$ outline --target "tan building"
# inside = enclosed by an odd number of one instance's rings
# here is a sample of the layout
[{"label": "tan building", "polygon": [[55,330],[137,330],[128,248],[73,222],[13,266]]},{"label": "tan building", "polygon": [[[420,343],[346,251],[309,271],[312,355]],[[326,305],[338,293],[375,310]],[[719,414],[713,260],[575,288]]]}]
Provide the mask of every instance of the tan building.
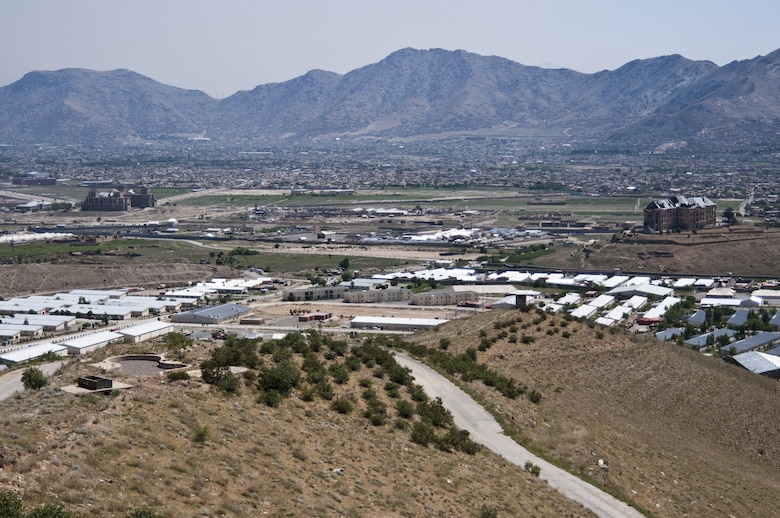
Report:
[{"label": "tan building", "polygon": [[345,302],[352,303],[366,303],[389,302],[407,301],[411,299],[411,291],[407,288],[389,288],[385,289],[359,290],[345,292],[343,297]]},{"label": "tan building", "polygon": [[676,196],[663,200],[653,201],[644,208],[644,217],[643,226],[645,231],[652,232],[661,232],[671,230],[693,230],[715,225],[717,204],[706,197],[695,197]]},{"label": "tan building", "polygon": [[328,300],[341,298],[349,289],[344,286],[334,286],[320,287],[313,286],[309,287],[297,288],[283,290],[282,299],[285,301],[305,301]]},{"label": "tan building", "polygon": [[411,305],[430,306],[437,306],[454,305],[477,301],[480,297],[476,291],[462,291],[440,290],[435,290],[421,293],[413,294],[411,300]]}]

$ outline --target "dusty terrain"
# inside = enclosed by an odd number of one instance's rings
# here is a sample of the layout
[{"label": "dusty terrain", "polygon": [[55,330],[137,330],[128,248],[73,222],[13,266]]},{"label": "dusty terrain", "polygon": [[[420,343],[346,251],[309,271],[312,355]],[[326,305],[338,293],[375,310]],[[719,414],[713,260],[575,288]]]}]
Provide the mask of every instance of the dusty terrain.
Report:
[{"label": "dusty terrain", "polygon": [[618,268],[624,271],[664,274],[694,274],[717,276],[725,276],[731,272],[735,275],[774,277],[778,275],[778,258],[780,254],[780,229],[765,229],[753,227],[733,227],[733,229],[709,229],[691,233],[653,235],[640,234],[614,242],[605,237],[588,252],[559,247],[556,254],[543,256],[533,262],[537,264],[560,268],[589,269],[609,271]]},{"label": "dusty terrain", "polygon": [[[137,387],[111,396],[71,396],[52,388],[22,393],[0,404],[4,419],[0,434],[0,489],[19,491],[29,506],[53,502],[86,517],[124,517],[132,509],[147,508],[167,516],[362,516],[480,516],[483,511],[496,510],[499,516],[593,516],[520,467],[511,465],[484,449],[472,455],[422,446],[411,442],[409,432],[396,426],[393,402],[385,393],[383,379],[364,366],[345,385],[335,385],[337,394],[352,399],[357,409],[346,416],[333,411],[326,400],[303,401],[298,392],[273,409],[260,402],[252,383],[246,383],[239,395],[229,395],[195,381],[165,382],[157,378],[116,377]],[[390,408],[388,423],[374,427],[361,415],[363,406],[357,379],[367,378]],[[97,373],[87,362],[73,362],[52,380],[54,387],[72,383],[78,375]],[[122,351],[149,350],[149,344],[103,350],[94,360]],[[186,353],[188,360],[208,354],[203,343]]]},{"label": "dusty terrain", "polygon": [[[614,489],[625,498],[657,517],[702,516],[780,516],[780,507],[775,496],[780,488],[780,444],[777,426],[780,416],[777,381],[755,375],[737,366],[653,339],[603,331],[553,316],[536,323],[537,315],[512,311],[483,314],[469,320],[452,322],[438,332],[420,335],[419,341],[435,348],[442,338],[450,338],[455,353],[480,344],[480,330],[488,337],[497,336],[496,321],[516,320],[517,336],[533,336],[533,342],[512,344],[508,338],[500,339],[485,352],[478,353],[479,359],[543,394],[539,406],[523,398],[508,400],[478,381],[465,384],[486,401],[525,443],[564,465]],[[607,469],[599,467],[598,459],[604,460]]]},{"label": "dusty terrain", "polygon": [[77,289],[106,289],[132,286],[147,287],[155,287],[162,283],[172,285],[224,276],[235,276],[235,271],[230,268],[184,262],[179,263],[133,264],[113,258],[85,263],[76,262],[52,264],[34,264],[0,265],[0,297],[6,298],[31,294],[49,293]]}]

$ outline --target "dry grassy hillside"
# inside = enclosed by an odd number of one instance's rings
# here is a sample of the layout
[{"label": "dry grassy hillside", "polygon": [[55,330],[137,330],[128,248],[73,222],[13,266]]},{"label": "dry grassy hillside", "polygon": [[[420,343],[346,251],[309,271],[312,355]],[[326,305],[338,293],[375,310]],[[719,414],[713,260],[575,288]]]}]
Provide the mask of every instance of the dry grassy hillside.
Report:
[{"label": "dry grassy hillside", "polygon": [[721,276],[729,274],[773,277],[777,275],[777,258],[780,253],[780,229],[766,229],[744,226],[726,230],[717,228],[701,230],[696,233],[666,234],[659,235],[641,234],[611,243],[609,237],[604,238],[587,252],[561,247],[553,254],[543,256],[531,262],[540,266],[559,268],[588,269],[611,271],[616,268],[626,271],[668,274],[695,274]]},{"label": "dry grassy hillside", "polygon": [[[493,342],[486,351],[477,353],[479,361],[543,394],[538,406],[522,396],[511,401],[477,380],[464,384],[502,415],[508,426],[534,448],[598,482],[607,485],[656,517],[700,516],[779,516],[780,506],[776,497],[780,488],[780,405],[777,382],[752,374],[739,367],[653,339],[611,332],[557,316],[542,318],[535,312],[506,311],[482,314],[467,321],[453,321],[438,332],[419,336],[418,341],[435,349],[443,338],[451,342],[448,352],[458,354],[485,341]],[[599,458],[607,464],[599,468]]]},{"label": "dry grassy hillside", "polygon": [[[109,396],[70,396],[55,388],[97,370],[86,362],[73,362],[52,380],[54,387],[25,392],[0,403],[3,418],[0,433],[0,491],[18,491],[29,508],[44,503],[58,504],[82,517],[125,517],[130,511],[144,507],[169,517],[210,516],[248,517],[263,516],[465,516],[489,516],[493,509],[501,516],[593,516],[517,466],[511,465],[484,449],[472,455],[412,443],[408,428],[399,425],[393,398],[384,389],[387,377],[364,365],[343,384],[333,383],[336,398],[348,398],[356,408],[349,414],[338,413],[320,396],[307,403],[300,388],[274,408],[259,402],[256,384],[243,379],[239,395],[231,395],[195,380],[164,382],[160,379],[120,376],[114,378],[136,384],[136,388]],[[363,416],[366,379],[388,407],[388,421],[376,426]],[[189,360],[209,355],[206,344],[198,344],[185,354]],[[120,346],[122,352],[136,352],[149,346]],[[113,351],[101,351],[93,360],[119,352],[115,347]],[[410,398],[403,386],[400,399]],[[275,361],[263,354],[264,365]]]},{"label": "dry grassy hillside", "polygon": [[132,286],[156,287],[160,282],[172,285],[223,276],[233,276],[237,273],[231,268],[209,265],[193,264],[188,262],[132,264],[122,260],[112,258],[102,263],[97,262],[91,264],[81,263],[0,265],[0,296],[5,298],[30,294],[36,294],[85,288],[94,289],[105,289]]}]

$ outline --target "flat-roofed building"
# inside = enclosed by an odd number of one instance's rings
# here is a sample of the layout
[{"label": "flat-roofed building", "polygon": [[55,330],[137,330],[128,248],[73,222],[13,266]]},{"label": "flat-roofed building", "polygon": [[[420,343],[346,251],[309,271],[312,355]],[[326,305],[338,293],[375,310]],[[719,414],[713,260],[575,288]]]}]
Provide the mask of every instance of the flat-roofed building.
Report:
[{"label": "flat-roofed building", "polygon": [[37,359],[49,353],[59,356],[67,356],[68,350],[66,346],[58,344],[46,343],[42,343],[0,354],[0,362],[8,364],[15,364]]},{"label": "flat-roofed building", "polygon": [[106,299],[110,298],[117,299],[124,298],[127,294],[127,290],[100,290],[79,289],[75,290],[71,290],[69,293],[80,297],[102,299]]},{"label": "flat-roofed building", "polygon": [[17,329],[4,328],[0,327],[0,342],[6,343],[9,342],[15,342],[21,338],[21,331]]},{"label": "flat-roofed building", "polygon": [[346,303],[367,303],[390,302],[398,302],[411,300],[412,292],[408,288],[396,287],[383,289],[357,290],[352,290],[344,293],[343,298]]},{"label": "flat-roofed building", "polygon": [[358,316],[351,321],[351,327],[357,329],[372,329],[402,331],[415,331],[423,329],[427,329],[440,326],[448,322],[448,320],[441,319],[404,318],[396,317]]},{"label": "flat-roofed building", "polygon": [[89,334],[65,340],[60,344],[67,347],[69,355],[79,355],[88,353],[105,346],[113,342],[125,339],[124,335],[111,331],[102,331],[95,333]]},{"label": "flat-roofed building", "polygon": [[8,330],[13,331],[18,331],[21,336],[34,337],[38,337],[43,335],[43,326],[39,325],[21,324],[10,324],[0,323],[0,329]]},{"label": "flat-roofed building", "polygon": [[118,330],[117,332],[122,335],[129,338],[134,342],[141,342],[165,335],[174,331],[173,325],[169,323],[155,320]]},{"label": "flat-roofed building", "polygon": [[479,294],[475,291],[432,290],[427,292],[413,294],[411,297],[411,305],[428,306],[456,305],[463,303],[479,301]]},{"label": "flat-roofed building", "polygon": [[11,315],[18,313],[39,314],[44,314],[50,311],[54,311],[62,307],[61,303],[58,307],[52,307],[52,304],[49,304],[24,300],[24,299],[15,298],[4,301],[0,301],[0,314]]},{"label": "flat-roofed building", "polygon": [[63,331],[76,321],[76,317],[68,315],[49,315],[27,314],[16,314],[8,317],[0,317],[0,322],[6,323],[19,324],[41,325],[45,331],[53,332],[56,331]]},{"label": "flat-roofed building", "polygon": [[752,292],[750,296],[761,298],[765,304],[770,305],[780,305],[780,290],[764,289],[760,289]]},{"label": "flat-roofed building", "polygon": [[60,310],[62,313],[79,316],[84,318],[99,319],[105,317],[111,320],[126,320],[132,317],[132,309],[124,306],[110,305],[78,305],[69,306]]},{"label": "flat-roofed building", "polygon": [[213,325],[229,320],[240,317],[252,311],[250,307],[237,304],[223,304],[221,305],[213,306],[195,309],[190,311],[178,313],[171,316],[171,321],[179,323],[187,323]]},{"label": "flat-roofed building", "polygon": [[327,286],[323,287],[317,286],[306,287],[287,289],[283,290],[282,299],[285,301],[306,301],[329,300],[342,298],[349,289],[345,286]]}]

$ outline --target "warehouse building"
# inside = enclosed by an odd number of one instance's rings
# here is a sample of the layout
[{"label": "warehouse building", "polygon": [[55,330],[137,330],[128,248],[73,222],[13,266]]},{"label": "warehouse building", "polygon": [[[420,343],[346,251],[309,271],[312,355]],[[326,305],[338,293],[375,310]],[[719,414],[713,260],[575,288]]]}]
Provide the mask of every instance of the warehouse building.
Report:
[{"label": "warehouse building", "polygon": [[96,332],[98,333],[89,334],[70,339],[62,342],[61,345],[67,347],[68,354],[73,355],[79,355],[88,353],[103,347],[113,342],[123,340],[124,335],[111,331]]},{"label": "warehouse building", "polygon": [[448,322],[449,320],[439,319],[406,318],[388,317],[366,316],[357,316],[351,322],[351,327],[355,329],[368,329],[398,331],[415,331],[437,327]]},{"label": "warehouse building", "polygon": [[251,308],[242,305],[229,303],[215,306],[200,308],[185,312],[178,313],[171,316],[171,321],[178,323],[186,323],[210,325],[217,324],[232,319],[237,318],[251,312]]},{"label": "warehouse building", "polygon": [[64,315],[15,314],[15,315],[4,317],[0,317],[0,322],[12,324],[22,324],[39,325],[43,327],[44,331],[53,332],[67,330],[75,321],[77,317]]},{"label": "warehouse building", "polygon": [[0,326],[0,330],[5,330],[13,332],[18,332],[21,336],[32,337],[39,337],[43,335],[43,326],[39,325],[23,324],[11,324],[2,323]]},{"label": "warehouse building", "polygon": [[763,332],[732,343],[727,347],[721,349],[721,356],[733,356],[769,346],[774,344],[780,340],[780,333],[767,332]]},{"label": "warehouse building", "polygon": [[774,355],[756,351],[752,351],[736,355],[731,358],[737,364],[754,373],[766,376],[775,379],[780,379],[780,357]]},{"label": "warehouse building", "polygon": [[57,344],[47,343],[43,343],[0,354],[0,362],[7,364],[16,364],[37,359],[49,353],[59,356],[66,356],[68,352],[67,347]]},{"label": "warehouse building", "polygon": [[116,331],[120,334],[130,339],[134,342],[141,342],[161,336],[166,335],[174,330],[173,325],[169,323],[156,320],[155,320]]}]

